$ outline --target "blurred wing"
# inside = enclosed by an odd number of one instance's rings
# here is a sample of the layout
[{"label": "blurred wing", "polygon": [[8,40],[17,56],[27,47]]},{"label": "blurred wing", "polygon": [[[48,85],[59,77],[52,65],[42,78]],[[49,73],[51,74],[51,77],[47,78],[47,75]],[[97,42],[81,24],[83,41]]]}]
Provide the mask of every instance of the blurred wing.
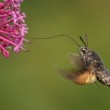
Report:
[{"label": "blurred wing", "polygon": [[96,82],[96,77],[95,73],[94,73],[91,71],[84,71],[82,72],[81,72],[75,77],[74,82],[78,84],[88,84]]},{"label": "blurred wing", "polygon": [[69,54],[69,58],[72,64],[80,67],[84,67],[85,64],[81,56],[77,54]]},{"label": "blurred wing", "polygon": [[73,80],[75,76],[76,73],[74,71],[70,71],[60,70],[58,71],[61,76],[69,80]]},{"label": "blurred wing", "polygon": [[67,79],[71,80],[75,83],[81,85],[92,83],[94,83],[96,80],[96,76],[94,72],[90,71],[82,71],[76,72],[70,71],[68,72],[60,70],[59,72],[61,76],[65,77]]}]

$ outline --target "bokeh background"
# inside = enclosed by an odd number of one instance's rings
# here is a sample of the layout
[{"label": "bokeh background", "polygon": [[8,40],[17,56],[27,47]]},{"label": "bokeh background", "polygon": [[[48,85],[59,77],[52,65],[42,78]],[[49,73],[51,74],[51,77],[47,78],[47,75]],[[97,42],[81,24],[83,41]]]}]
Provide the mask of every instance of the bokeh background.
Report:
[{"label": "bokeh background", "polygon": [[34,40],[29,37],[48,37],[61,34],[68,34],[72,36],[77,42],[81,43],[78,37],[79,35],[83,36],[86,32],[88,35],[89,43],[89,47],[98,52],[103,60],[107,68],[110,70],[110,9],[110,1],[108,0],[59,0],[25,0],[22,4],[22,11],[26,12],[27,16],[26,21],[29,28],[28,36],[27,34],[26,38],[33,42],[30,44],[25,44],[30,51],[26,53],[27,52],[21,52],[18,54],[11,52],[9,59],[5,58],[0,54],[0,63],[1,67],[0,72],[0,110],[89,110],[103,110],[110,109],[110,88],[102,85],[98,82],[98,86],[95,84],[93,84],[82,86],[77,85],[59,76],[56,70],[58,68],[71,68],[72,66],[66,54],[73,53],[78,53],[78,46],[73,42],[69,39],[64,37],[46,40]]}]

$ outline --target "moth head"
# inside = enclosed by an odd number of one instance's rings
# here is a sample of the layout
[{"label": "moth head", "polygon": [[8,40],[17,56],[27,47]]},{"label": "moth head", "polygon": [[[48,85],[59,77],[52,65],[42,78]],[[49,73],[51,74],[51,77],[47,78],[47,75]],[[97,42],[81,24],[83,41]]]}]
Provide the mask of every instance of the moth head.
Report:
[{"label": "moth head", "polygon": [[85,47],[80,47],[80,51],[81,55],[83,55],[87,53],[87,48]]},{"label": "moth head", "polygon": [[86,40],[85,42],[81,36],[80,35],[80,39],[84,45],[84,47],[80,46],[80,53],[82,56],[86,56],[90,55],[91,51],[88,47],[88,42],[87,35],[85,35]]},{"label": "moth head", "polygon": [[88,54],[92,51],[86,47],[80,47],[80,54],[83,56]]}]

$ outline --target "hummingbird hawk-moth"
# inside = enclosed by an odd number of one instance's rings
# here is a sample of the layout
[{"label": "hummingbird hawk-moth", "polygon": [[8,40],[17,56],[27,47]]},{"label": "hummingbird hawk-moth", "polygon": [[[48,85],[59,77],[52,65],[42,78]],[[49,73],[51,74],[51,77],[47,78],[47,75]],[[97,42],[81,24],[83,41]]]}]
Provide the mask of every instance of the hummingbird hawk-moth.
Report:
[{"label": "hummingbird hawk-moth", "polygon": [[71,62],[75,64],[76,66],[80,67],[80,69],[76,71],[72,70],[68,71],[59,70],[59,73],[64,77],[67,79],[71,80],[75,83],[78,84],[83,85],[96,82],[97,80],[103,84],[109,86],[110,86],[110,73],[106,68],[103,62],[98,54],[94,51],[88,48],[88,42],[87,35],[85,35],[86,40],[85,42],[81,36],[79,37],[81,41],[84,45],[85,46],[80,46],[72,37],[66,34],[62,34],[64,35],[60,35],[44,38],[32,38],[35,39],[49,39],[62,36],[65,36],[69,38],[73,41],[79,46],[79,50],[80,54],[79,55],[73,54],[72,54],[69,56],[71,60]]},{"label": "hummingbird hawk-moth", "polygon": [[[94,51],[88,48],[88,43],[87,34],[85,37],[86,39],[86,43],[81,36],[79,37],[82,42],[84,45],[85,46],[81,46],[72,38],[71,38],[79,47],[80,55],[75,55],[77,54],[70,55],[70,58],[72,62],[76,65],[80,67],[81,68],[77,71],[72,70],[67,72],[65,71],[59,70],[61,71],[59,71],[62,76],[70,80],[71,80],[77,84],[78,84],[82,85],[96,82],[97,80],[103,84],[109,86],[110,86],[110,73],[105,67],[103,63],[103,62],[98,54]],[[68,37],[70,37],[69,35]]]}]

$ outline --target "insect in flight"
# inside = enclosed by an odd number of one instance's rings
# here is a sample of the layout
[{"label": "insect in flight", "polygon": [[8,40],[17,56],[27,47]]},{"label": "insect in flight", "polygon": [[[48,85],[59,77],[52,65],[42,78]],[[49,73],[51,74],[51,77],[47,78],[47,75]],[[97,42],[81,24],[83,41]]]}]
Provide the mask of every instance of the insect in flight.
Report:
[{"label": "insect in flight", "polygon": [[79,37],[81,41],[84,45],[85,46],[80,46],[71,36],[64,34],[65,35],[60,35],[44,38],[34,38],[37,39],[47,39],[63,36],[65,36],[69,38],[76,43],[79,47],[80,54],[79,55],[73,54],[70,55],[71,62],[72,62],[76,65],[80,67],[80,69],[76,71],[72,70],[68,71],[59,70],[60,74],[67,79],[71,80],[75,83],[78,84],[83,85],[96,82],[97,80],[103,84],[109,86],[110,86],[110,73],[105,67],[99,55],[94,51],[88,48],[88,39],[86,34],[85,36],[86,40],[85,42],[81,36]]}]

